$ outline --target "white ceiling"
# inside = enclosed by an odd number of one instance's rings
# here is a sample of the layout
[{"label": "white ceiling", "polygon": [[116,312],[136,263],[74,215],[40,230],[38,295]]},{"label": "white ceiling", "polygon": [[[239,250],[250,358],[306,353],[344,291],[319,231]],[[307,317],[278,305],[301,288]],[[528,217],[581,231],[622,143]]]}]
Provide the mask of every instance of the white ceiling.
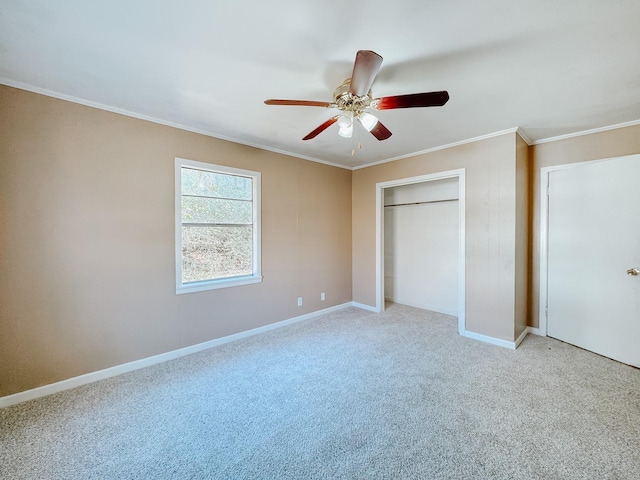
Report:
[{"label": "white ceiling", "polygon": [[[177,126],[295,156],[352,167],[408,155],[518,127],[533,142],[559,136],[640,120],[640,1],[636,0],[407,0],[381,1],[315,0],[230,1],[200,0],[119,0],[101,1],[71,0],[2,0],[0,7],[0,82]],[[394,135],[381,143],[358,125],[352,139],[338,137],[336,124],[309,142],[300,139],[334,114],[327,108],[267,106],[262,102],[269,98],[302,99],[332,101],[332,91],[350,75],[357,49],[373,49],[385,59],[372,88],[374,97],[448,89],[451,99],[444,107],[389,110],[375,113]],[[351,155],[359,140],[363,148]]]}]

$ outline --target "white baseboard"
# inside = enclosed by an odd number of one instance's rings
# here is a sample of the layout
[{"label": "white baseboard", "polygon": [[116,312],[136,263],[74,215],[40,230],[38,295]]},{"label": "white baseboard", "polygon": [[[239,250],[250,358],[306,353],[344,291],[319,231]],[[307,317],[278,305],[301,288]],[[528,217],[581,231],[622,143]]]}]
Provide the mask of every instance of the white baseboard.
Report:
[{"label": "white baseboard", "polygon": [[451,309],[439,306],[418,303],[407,301],[400,299],[395,299],[391,297],[385,297],[385,300],[390,302],[408,306],[445,314],[457,317],[458,315],[457,309]]},{"label": "white baseboard", "polygon": [[378,309],[374,307],[356,302],[351,302],[351,306],[376,313],[380,313]]},{"label": "white baseboard", "polygon": [[532,327],[528,326],[526,331],[534,335],[541,336],[545,336],[547,335],[542,335],[542,333],[540,329],[536,327]]},{"label": "white baseboard", "polygon": [[[303,321],[312,319],[322,315],[353,306],[359,307],[351,301],[343,304],[327,308],[264,326],[241,332],[161,354],[134,361],[71,378],[47,385],[5,396],[0,397],[0,408],[6,407],[56,393],[143,368],[171,360],[255,335]],[[364,305],[365,309],[371,308]]]},{"label": "white baseboard", "polygon": [[[355,302],[349,302],[260,327],[164,353],[71,378],[47,385],[5,396],[0,397],[0,408],[6,407],[74,388],[108,378],[164,362],[211,348],[286,326],[350,307],[354,307],[373,312],[379,313],[375,307]],[[463,332],[463,336],[510,349],[514,349],[518,346],[528,333],[539,335],[539,329],[534,327],[528,327],[515,343],[468,331]]]},{"label": "white baseboard", "polygon": [[514,350],[519,346],[528,334],[540,335],[540,330],[535,327],[527,327],[518,338],[513,342],[500,339],[468,331],[463,332],[463,336],[488,343]]},{"label": "white baseboard", "polygon": [[516,349],[516,342],[508,341],[485,335],[472,332],[465,330],[461,335],[469,338],[487,343],[506,348],[514,350]]},{"label": "white baseboard", "polygon": [[528,334],[529,334],[529,327],[526,327],[524,331],[521,334],[515,341],[515,348],[517,348]]}]

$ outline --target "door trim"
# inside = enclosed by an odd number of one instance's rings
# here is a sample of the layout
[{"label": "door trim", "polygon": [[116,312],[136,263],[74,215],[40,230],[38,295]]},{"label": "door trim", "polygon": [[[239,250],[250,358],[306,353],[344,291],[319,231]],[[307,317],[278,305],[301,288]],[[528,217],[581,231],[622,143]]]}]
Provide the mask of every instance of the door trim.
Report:
[{"label": "door trim", "polygon": [[418,176],[376,183],[376,305],[375,310],[380,313],[384,311],[384,189],[399,186],[458,177],[459,235],[458,264],[458,330],[461,335],[466,335],[465,324],[465,217],[466,194],[465,179],[466,169],[459,169]]},{"label": "door trim", "polygon": [[540,195],[539,199],[541,216],[540,221],[540,258],[539,269],[540,273],[539,278],[539,303],[538,334],[542,336],[547,336],[548,318],[547,312],[548,302],[548,256],[549,220],[548,199],[549,177],[552,172],[557,171],[570,169],[586,165],[630,157],[637,157],[640,161],[640,154],[632,154],[588,161],[578,162],[546,167],[541,167]]}]

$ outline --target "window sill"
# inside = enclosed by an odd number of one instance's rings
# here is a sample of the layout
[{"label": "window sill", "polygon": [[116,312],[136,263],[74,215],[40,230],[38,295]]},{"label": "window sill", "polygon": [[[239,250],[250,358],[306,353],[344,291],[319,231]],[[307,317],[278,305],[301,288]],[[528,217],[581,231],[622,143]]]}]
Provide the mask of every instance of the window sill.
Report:
[{"label": "window sill", "polygon": [[196,282],[181,285],[176,287],[176,294],[184,294],[223,288],[233,287],[251,284],[260,283],[262,282],[262,276],[248,276],[244,277],[236,277],[224,279]]}]

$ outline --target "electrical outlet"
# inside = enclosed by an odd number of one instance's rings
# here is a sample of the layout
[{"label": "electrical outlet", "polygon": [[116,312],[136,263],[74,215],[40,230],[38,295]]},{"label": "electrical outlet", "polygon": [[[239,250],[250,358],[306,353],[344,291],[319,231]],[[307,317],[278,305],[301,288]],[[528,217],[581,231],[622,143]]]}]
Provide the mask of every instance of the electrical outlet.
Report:
[{"label": "electrical outlet", "polygon": [[325,301],[325,294],[323,291],[320,296],[321,301]]},{"label": "electrical outlet", "polygon": [[297,303],[299,307],[303,305],[303,297],[298,297]]}]

